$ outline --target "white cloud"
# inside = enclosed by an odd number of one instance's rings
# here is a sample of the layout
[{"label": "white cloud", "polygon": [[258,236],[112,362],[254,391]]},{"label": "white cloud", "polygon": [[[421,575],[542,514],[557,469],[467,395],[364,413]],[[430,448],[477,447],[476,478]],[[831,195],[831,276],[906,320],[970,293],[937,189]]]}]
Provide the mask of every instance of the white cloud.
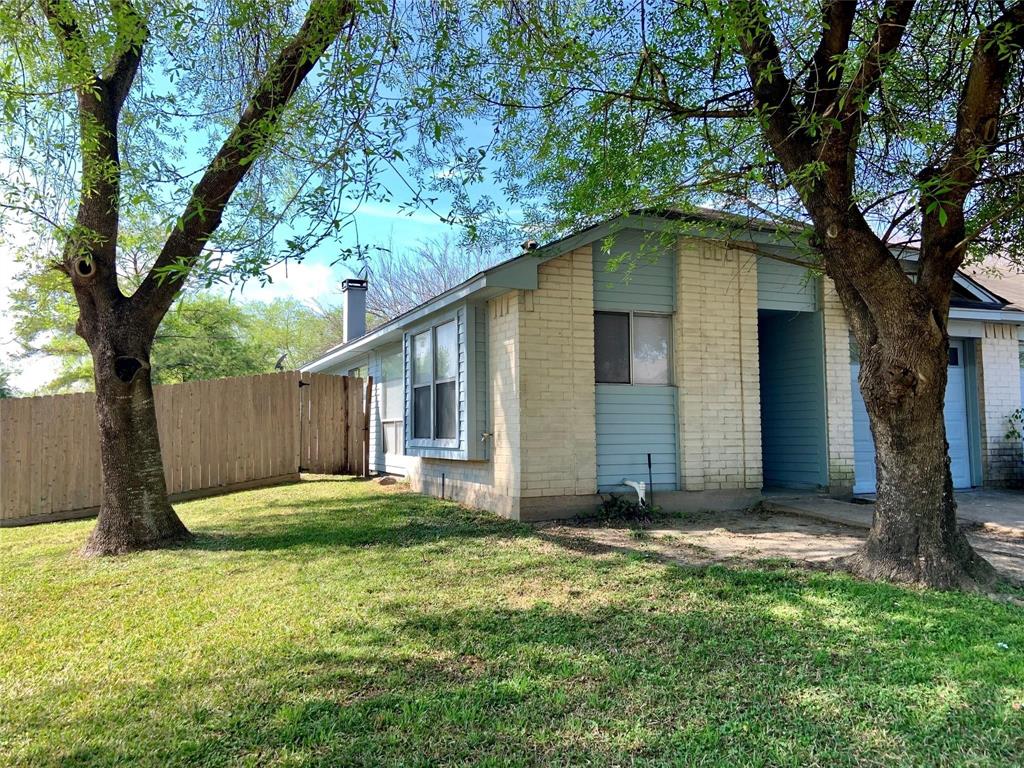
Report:
[{"label": "white cloud", "polygon": [[8,219],[5,223],[4,241],[0,246],[0,310],[0,358],[7,369],[13,372],[11,383],[15,388],[24,393],[34,392],[54,378],[59,370],[59,360],[49,356],[36,356],[30,359],[17,359],[23,351],[15,338],[14,331],[15,320],[12,310],[10,292],[17,284],[17,277],[23,266],[14,260],[14,252],[19,246],[31,241],[31,236],[26,227]]},{"label": "white cloud", "polygon": [[255,300],[267,302],[282,298],[294,298],[308,304],[316,302],[327,304],[337,304],[338,284],[346,275],[339,269],[320,263],[307,261],[298,263],[278,264],[268,270],[267,275],[273,280],[263,285],[254,279],[229,291],[243,300]]}]

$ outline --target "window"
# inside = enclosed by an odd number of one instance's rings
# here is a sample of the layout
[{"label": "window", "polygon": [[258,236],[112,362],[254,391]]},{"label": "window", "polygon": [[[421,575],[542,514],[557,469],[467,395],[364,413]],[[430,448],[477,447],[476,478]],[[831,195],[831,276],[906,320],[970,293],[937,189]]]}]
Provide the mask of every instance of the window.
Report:
[{"label": "window", "polygon": [[629,315],[624,313],[597,312],[595,316],[595,357],[596,381],[602,383],[630,383]]},{"label": "window", "polygon": [[414,336],[412,344],[413,364],[413,437],[417,439],[431,439],[432,431],[430,410],[432,379],[432,330]]},{"label": "window", "polygon": [[633,313],[595,312],[595,374],[597,383],[668,385],[671,381],[671,360],[672,318],[668,315]]},{"label": "window", "polygon": [[381,360],[381,417],[383,437],[383,452],[387,454],[403,454],[403,379],[402,353],[400,348],[393,352],[383,356]]},{"label": "window", "polygon": [[671,318],[663,315],[635,315],[633,319],[633,372],[634,384],[670,384],[670,366]]},{"label": "window", "polygon": [[457,386],[458,348],[456,322],[452,321],[436,328],[434,332],[436,341],[434,375],[435,397],[435,437],[441,439],[452,439],[456,438],[457,422]]},{"label": "window", "polygon": [[458,369],[459,359],[457,322],[451,320],[412,336],[412,406],[413,438],[419,440],[455,440],[458,435]]}]

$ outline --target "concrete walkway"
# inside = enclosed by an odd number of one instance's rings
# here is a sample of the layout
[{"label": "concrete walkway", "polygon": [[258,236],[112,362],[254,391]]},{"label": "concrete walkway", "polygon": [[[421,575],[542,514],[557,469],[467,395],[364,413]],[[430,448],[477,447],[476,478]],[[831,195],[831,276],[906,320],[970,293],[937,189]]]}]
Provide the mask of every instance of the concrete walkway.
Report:
[{"label": "concrete walkway", "polygon": [[[1024,491],[979,489],[957,492],[958,514],[961,524],[972,529],[980,529],[1000,535],[1024,538]],[[846,501],[813,495],[785,496],[768,496],[764,502],[765,508],[771,512],[790,514],[866,530],[870,528],[873,512],[873,501],[869,499]]]}]

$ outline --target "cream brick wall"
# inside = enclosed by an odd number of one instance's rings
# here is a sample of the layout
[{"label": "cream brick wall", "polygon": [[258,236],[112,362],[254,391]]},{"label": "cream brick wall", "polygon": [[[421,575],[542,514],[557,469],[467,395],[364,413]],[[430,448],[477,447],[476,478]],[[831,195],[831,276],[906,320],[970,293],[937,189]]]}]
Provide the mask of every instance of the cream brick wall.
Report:
[{"label": "cream brick wall", "polygon": [[408,458],[408,476],[412,489],[440,497],[443,474],[446,497],[457,500],[470,506],[490,510],[506,517],[518,518],[520,490],[520,393],[519,334],[518,329],[521,292],[512,291],[487,302],[487,318],[488,429],[491,433],[490,457],[485,461],[466,461]]},{"label": "cream brick wall", "polygon": [[593,250],[588,245],[540,265],[537,290],[521,292],[519,299],[518,325],[521,392],[521,496],[526,497],[583,495],[596,493],[596,428],[595,419]]},{"label": "cream brick wall", "polygon": [[824,333],[826,393],[829,490],[834,494],[843,494],[851,492],[854,484],[854,446],[850,349],[849,327],[846,315],[832,281],[827,277],[822,277],[822,306]]},{"label": "cream brick wall", "polygon": [[1007,440],[1006,435],[1009,425],[1008,418],[1011,412],[1021,407],[1021,396],[1019,346],[1016,327],[1008,324],[984,323],[983,337],[977,341],[979,406],[983,472],[985,486],[999,486],[1016,485],[1024,481],[1021,444],[1019,440]]},{"label": "cream brick wall", "polygon": [[677,309],[674,325],[674,366],[679,399],[680,483],[681,490],[761,489],[762,471],[758,353],[756,261],[751,255],[705,242],[681,240],[678,247],[677,288]]}]

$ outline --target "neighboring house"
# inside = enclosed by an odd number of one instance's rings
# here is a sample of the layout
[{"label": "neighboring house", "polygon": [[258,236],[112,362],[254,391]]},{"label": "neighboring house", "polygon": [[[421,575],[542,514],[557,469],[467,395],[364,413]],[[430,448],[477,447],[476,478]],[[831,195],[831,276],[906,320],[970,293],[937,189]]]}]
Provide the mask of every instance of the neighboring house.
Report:
[{"label": "neighboring house", "polygon": [[[339,373],[366,372],[374,378],[370,462],[377,471],[407,475],[414,490],[448,497],[522,521],[561,517],[594,509],[602,492],[628,492],[623,480],[653,481],[655,503],[668,509],[737,508],[755,500],[765,488],[807,489],[841,495],[874,489],[873,447],[856,380],[858,366],[844,313],[831,283],[790,262],[799,256],[776,229],[757,225],[710,237],[706,222],[720,214],[624,216],[487,269],[423,305],[366,333],[361,323],[366,281],[346,281],[346,339],[304,370]],[[1007,417],[1021,402],[1020,344],[1024,312],[966,275],[957,274],[950,324],[952,343],[946,415],[956,487],[1008,485],[1021,479],[1020,445],[1005,439]],[[635,257],[616,269],[609,267],[631,253]]]}]

